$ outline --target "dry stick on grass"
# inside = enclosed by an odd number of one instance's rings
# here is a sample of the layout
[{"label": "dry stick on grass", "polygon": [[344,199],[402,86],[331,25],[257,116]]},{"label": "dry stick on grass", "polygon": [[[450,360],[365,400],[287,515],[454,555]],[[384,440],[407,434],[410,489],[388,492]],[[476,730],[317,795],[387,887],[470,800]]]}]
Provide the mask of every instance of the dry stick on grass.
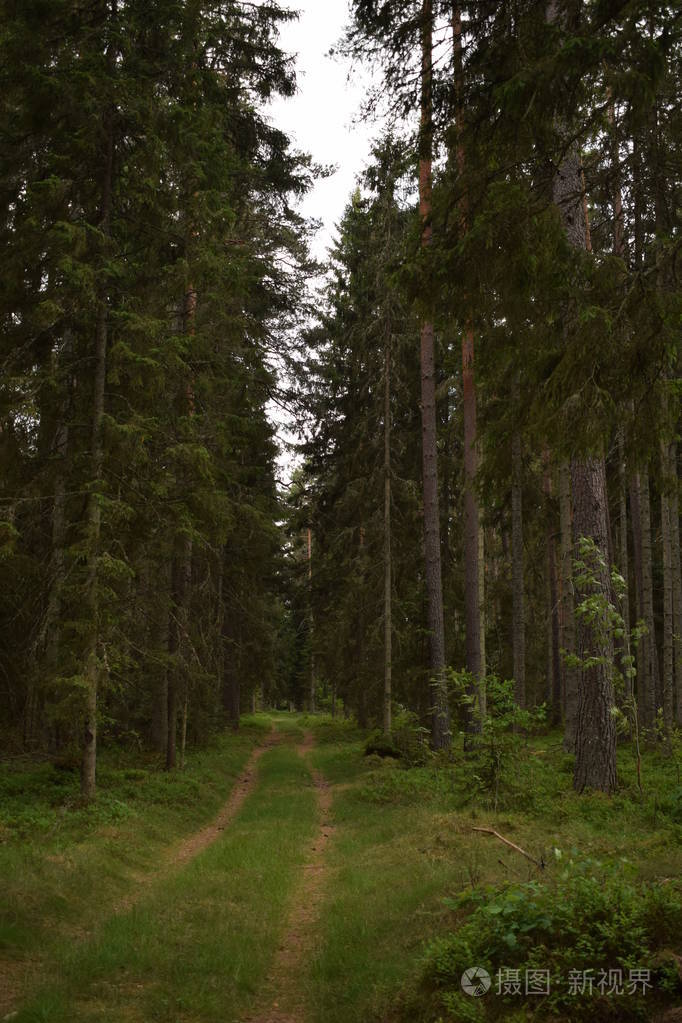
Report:
[{"label": "dry stick on grass", "polygon": [[491,835],[495,837],[506,845],[518,852],[534,864],[540,869],[544,869],[544,864],[542,861],[538,861],[520,847],[504,837],[494,830],[486,828],[472,827],[472,831]]},{"label": "dry stick on grass", "polygon": [[511,863],[503,861],[502,859],[498,858],[498,863],[507,871],[511,870],[516,876],[523,879],[523,874],[516,868],[511,866]]}]

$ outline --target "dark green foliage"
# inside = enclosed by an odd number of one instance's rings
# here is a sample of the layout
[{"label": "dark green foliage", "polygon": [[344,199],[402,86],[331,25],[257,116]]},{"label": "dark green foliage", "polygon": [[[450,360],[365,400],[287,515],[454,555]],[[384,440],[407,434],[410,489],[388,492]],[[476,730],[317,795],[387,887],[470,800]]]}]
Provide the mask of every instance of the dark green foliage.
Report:
[{"label": "dark green foliage", "polygon": [[365,744],[364,749],[365,756],[369,756],[373,755],[382,758],[392,758],[396,760],[400,760],[401,754],[397,746],[387,739],[379,732],[375,732],[370,737]]},{"label": "dark green foliage", "polygon": [[[623,532],[629,580],[630,630],[636,625],[636,562],[628,501],[620,523],[618,437],[623,446],[625,483],[649,466],[653,488],[652,524],[660,522],[661,495],[679,487],[659,471],[661,440],[679,435],[679,250],[681,174],[679,76],[682,35],[671,4],[554,3],[552,19],[542,4],[354,2],[344,49],[379,70],[382,80],[367,106],[417,114],[419,107],[419,35],[424,12],[432,11],[438,31],[432,71],[436,114],[432,247],[423,254],[415,200],[418,142],[414,136],[398,154],[383,139],[342,223],[325,313],[309,339],[314,348],[313,435],[304,483],[320,556],[313,597],[318,662],[368,726],[377,723],[382,674],[380,509],[381,331],[391,310],[399,310],[401,326],[396,355],[400,418],[396,407],[395,544],[396,697],[426,720],[422,689],[428,637],[425,630],[421,530],[417,366],[420,315],[434,319],[438,345],[438,441],[446,659],[456,672],[464,662],[462,333],[471,326],[475,339],[479,465],[477,486],[484,530],[487,671],[499,679],[512,677],[512,593],[510,565],[512,435],[521,439],[526,626],[526,695],[530,707],[546,704],[553,721],[563,717],[567,695],[549,677],[546,631],[559,615],[548,594],[548,537],[558,543],[560,465],[598,453],[606,457],[611,552],[602,552],[612,563]],[[589,247],[570,245],[553,187],[570,137],[582,162]],[[663,558],[654,532],[654,609],[657,655],[663,656]],[[390,216],[403,179],[413,187],[411,205]],[[460,76],[456,54],[455,11],[461,14],[464,38]],[[415,506],[408,517],[398,503],[408,492]],[[571,590],[559,567],[558,595]]]},{"label": "dark green foliage", "polygon": [[384,361],[387,342],[391,352],[392,520],[394,653],[393,657],[394,699],[421,710],[419,694],[425,678],[423,584],[418,494],[419,439],[417,322],[395,279],[404,258],[413,212],[399,201],[406,174],[398,142],[388,137],[378,144],[366,176],[367,198],[357,190],[345,212],[333,260],[325,314],[308,339],[313,347],[307,397],[313,422],[312,437],[306,447],[305,510],[315,538],[313,585],[314,642],[317,669],[322,679],[354,710],[362,727],[380,721],[383,668],[384,420]]},{"label": "dark green foliage", "polygon": [[[275,483],[276,444],[266,407],[279,386],[273,366],[287,359],[291,318],[300,307],[306,270],[305,227],[289,205],[311,180],[307,162],[289,151],[289,140],[265,120],[261,107],[270,96],[293,92],[292,68],[276,44],[277,25],[291,16],[273,3],[262,9],[232,3],[222,8],[164,0],[142,4],[99,0],[86,11],[66,0],[48,8],[42,3],[2,4],[0,135],[0,249],[5,270],[0,298],[3,374],[0,390],[1,643],[7,699],[0,718],[15,744],[56,750],[79,743],[86,652],[95,637],[103,740],[165,743],[162,709],[167,680],[177,680],[180,710],[187,699],[190,738],[204,737],[219,724],[237,679],[245,695],[262,686],[272,688],[280,659],[283,612],[278,590],[281,515]],[[94,344],[102,308],[106,333],[102,470],[94,480],[92,448]],[[93,538],[89,494],[95,494],[101,522]],[[192,548],[187,565],[178,553]],[[95,563],[95,601],[90,577]]]},{"label": "dark green foliage", "polygon": [[[433,943],[428,951],[424,979],[426,989],[434,992],[434,1013],[428,1018],[458,1021],[513,1018],[515,1012],[532,1011],[535,1018],[571,1020],[638,1020],[650,1018],[650,1004],[675,1004],[682,993],[682,984],[675,961],[682,929],[682,895],[668,885],[637,883],[626,861],[611,865],[578,860],[570,862],[553,880],[466,893],[448,903],[461,919],[456,932]],[[462,992],[460,983],[463,972],[473,965],[485,968],[494,979],[500,970],[521,970],[521,993],[496,994],[494,987],[485,998],[473,999]],[[550,970],[550,994],[543,998],[525,995],[525,970]],[[622,994],[607,996],[597,988],[601,971],[622,970]],[[570,976],[570,971],[592,971],[594,993],[571,993]],[[630,970],[650,970],[650,986],[643,995],[641,984],[632,991],[628,983]]]},{"label": "dark green foliage", "polygon": [[[474,800],[484,794],[492,799],[493,811],[497,810],[499,799],[515,791],[518,766],[527,753],[528,736],[541,729],[546,719],[544,704],[529,711],[521,708],[514,702],[514,681],[502,681],[494,675],[488,675],[486,682],[487,703],[485,715],[475,735],[467,736],[468,772],[471,777],[471,796]],[[453,704],[468,708],[476,715],[476,699],[473,693],[470,676],[465,672],[451,674]]]}]

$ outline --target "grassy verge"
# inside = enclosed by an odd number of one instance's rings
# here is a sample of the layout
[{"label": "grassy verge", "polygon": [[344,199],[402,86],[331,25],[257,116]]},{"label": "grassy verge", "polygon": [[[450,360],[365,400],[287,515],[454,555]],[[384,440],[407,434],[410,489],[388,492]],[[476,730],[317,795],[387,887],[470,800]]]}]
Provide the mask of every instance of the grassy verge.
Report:
[{"label": "grassy verge", "polygon": [[179,1021],[208,1023],[235,1019],[257,998],[286,918],[288,896],[316,826],[316,802],[308,770],[291,745],[285,744],[266,753],[260,763],[259,784],[223,837],[132,910],[107,920],[92,940],[80,943],[53,960],[48,981],[35,999],[20,1012],[16,1023],[70,1023],[74,1021]]},{"label": "grassy verge", "polygon": [[[331,853],[332,878],[323,917],[320,950],[309,979],[311,1000],[319,1023],[366,1023],[370,1020],[464,1019],[460,1003],[449,1015],[442,1001],[429,1002],[434,991],[424,987],[425,948],[439,936],[458,931],[469,916],[461,894],[470,892],[481,903],[493,903],[500,893],[531,882],[560,889],[562,873],[571,861],[585,865],[598,878],[626,859],[634,890],[654,881],[672,894],[679,888],[682,835],[675,760],[655,751],[644,756],[645,793],[641,797],[635,784],[635,764],[629,749],[619,751],[620,793],[612,799],[594,795],[577,796],[572,789],[572,760],[563,753],[559,735],[541,736],[518,753],[494,793],[487,792],[472,765],[458,752],[450,764],[402,769],[392,761],[362,756],[362,742],[352,734],[335,733],[328,721],[321,726],[322,741],[313,755],[314,765],[339,786],[333,808],[337,830]],[[493,837],[473,832],[473,826],[493,827],[546,865],[542,871]],[[511,1004],[499,1018],[529,1019]],[[480,1005],[472,1019],[486,1018]],[[502,900],[499,912],[509,911]],[[425,1015],[414,1015],[419,1005]]]},{"label": "grassy verge", "polygon": [[[287,916],[288,898],[316,826],[316,801],[308,770],[293,747],[309,729],[317,734],[311,762],[333,784],[335,835],[328,847],[327,897],[318,925],[317,952],[301,979],[314,1023],[409,1023],[542,1019],[617,1021],[653,1018],[675,998],[682,964],[680,886],[682,803],[677,761],[660,750],[644,754],[644,794],[637,789],[635,763],[627,746],[619,751],[620,792],[612,799],[572,791],[572,760],[563,753],[559,734],[544,735],[503,750],[501,767],[491,785],[485,753],[476,760],[457,751],[449,760],[422,762],[407,769],[389,758],[363,755],[364,737],[351,722],[272,713],[246,720],[242,735],[222,737],[212,749],[191,756],[185,773],[168,776],[141,761],[104,759],[100,800],[94,809],[83,810],[40,768],[25,766],[0,778],[6,828],[0,850],[0,869],[9,899],[2,907],[4,954],[41,964],[40,990],[34,980],[17,1023],[210,1023],[241,1019],[256,1003]],[[657,965],[658,998],[618,1003],[565,1000],[525,1006],[516,998],[473,1000],[463,995],[458,981],[470,958],[489,969],[550,965],[557,974],[604,961],[639,966],[640,955]],[[285,740],[261,758],[258,784],[222,837],[190,864],[151,886],[131,911],[115,913],[116,901],[149,874],[172,843],[213,817],[254,746],[274,724]],[[473,827],[493,827],[545,865],[541,871],[517,852]]]},{"label": "grassy verge", "polygon": [[78,778],[73,772],[27,761],[0,768],[0,870],[4,897],[0,901],[0,958],[31,962],[50,957],[51,950],[66,938],[93,931],[119,898],[145,875],[153,871],[164,848],[211,820],[226,798],[256,744],[262,741],[272,725],[268,720],[248,720],[240,733],[221,736],[208,749],[189,753],[185,771],[166,774],[150,758],[125,752],[109,752],[102,757],[99,773],[99,792],[95,806],[83,808],[78,800]]}]

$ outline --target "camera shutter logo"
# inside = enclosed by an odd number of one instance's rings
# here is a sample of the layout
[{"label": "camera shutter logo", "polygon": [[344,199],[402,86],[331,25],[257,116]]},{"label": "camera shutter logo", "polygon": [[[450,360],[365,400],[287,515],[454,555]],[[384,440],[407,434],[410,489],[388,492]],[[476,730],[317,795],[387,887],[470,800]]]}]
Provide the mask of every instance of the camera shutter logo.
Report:
[{"label": "camera shutter logo", "polygon": [[491,986],[491,978],[488,972],[482,967],[472,967],[464,971],[461,980],[461,987],[466,994],[473,997],[480,997],[488,992]]}]

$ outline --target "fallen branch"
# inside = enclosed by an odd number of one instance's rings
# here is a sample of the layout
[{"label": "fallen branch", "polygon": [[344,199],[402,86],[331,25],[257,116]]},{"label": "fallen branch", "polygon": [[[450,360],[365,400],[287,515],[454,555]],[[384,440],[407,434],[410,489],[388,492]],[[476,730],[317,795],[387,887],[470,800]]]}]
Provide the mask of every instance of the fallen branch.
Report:
[{"label": "fallen branch", "polygon": [[485,833],[493,836],[509,847],[515,850],[535,865],[540,869],[544,869],[544,862],[537,860],[517,845],[504,837],[496,831],[488,828],[472,827],[473,832]]}]

